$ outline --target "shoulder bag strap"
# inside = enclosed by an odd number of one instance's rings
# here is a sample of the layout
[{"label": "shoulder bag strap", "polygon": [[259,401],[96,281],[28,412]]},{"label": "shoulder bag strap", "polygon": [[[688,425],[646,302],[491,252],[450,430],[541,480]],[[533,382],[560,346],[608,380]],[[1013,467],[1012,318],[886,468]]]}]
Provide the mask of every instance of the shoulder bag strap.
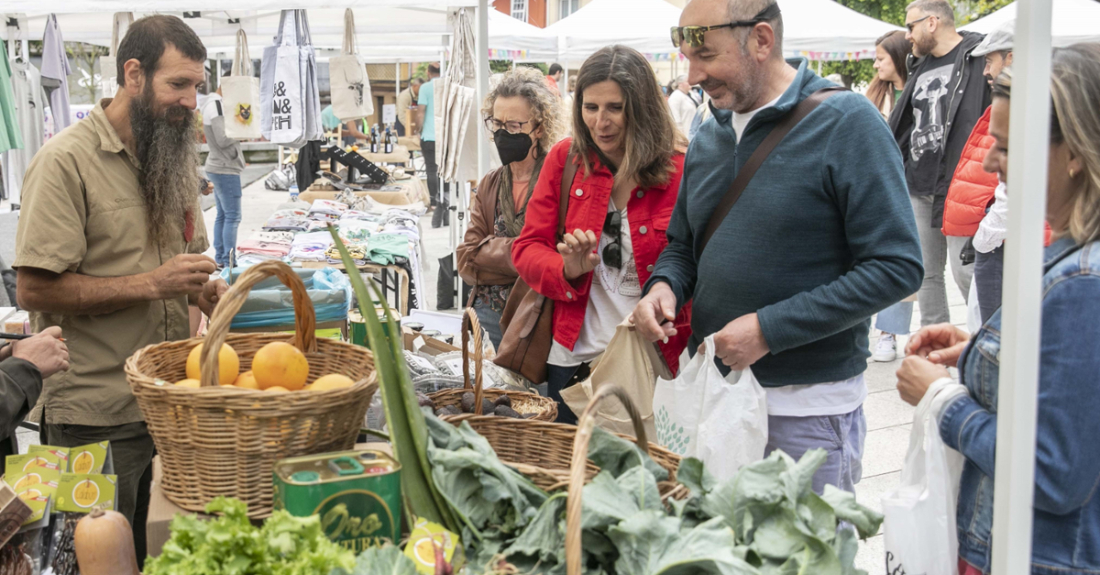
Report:
[{"label": "shoulder bag strap", "polygon": [[711,238],[740,197],[760,166],[783,139],[798,123],[827,99],[843,89],[838,87],[830,87],[818,91],[803,100],[782,118],[754,151],[737,175],[709,221],[703,237],[700,253],[705,249]]},{"label": "shoulder bag strap", "polygon": [[564,168],[560,191],[558,219],[558,239],[564,236],[565,230],[565,221],[568,203],[569,192],[578,169],[575,153],[570,153],[567,158]]}]

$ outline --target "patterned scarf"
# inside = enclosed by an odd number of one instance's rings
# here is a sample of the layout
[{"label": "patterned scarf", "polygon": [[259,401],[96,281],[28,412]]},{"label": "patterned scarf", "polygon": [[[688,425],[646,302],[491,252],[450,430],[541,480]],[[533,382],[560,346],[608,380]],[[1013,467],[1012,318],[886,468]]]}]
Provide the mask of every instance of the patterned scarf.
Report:
[{"label": "patterned scarf", "polygon": [[500,212],[504,220],[505,227],[509,237],[518,237],[523,227],[525,220],[526,205],[537,182],[545,157],[545,153],[536,158],[536,162],[523,201],[523,208],[517,212],[514,197],[512,193],[512,170],[506,166],[502,170],[498,195],[498,200],[500,207]]}]

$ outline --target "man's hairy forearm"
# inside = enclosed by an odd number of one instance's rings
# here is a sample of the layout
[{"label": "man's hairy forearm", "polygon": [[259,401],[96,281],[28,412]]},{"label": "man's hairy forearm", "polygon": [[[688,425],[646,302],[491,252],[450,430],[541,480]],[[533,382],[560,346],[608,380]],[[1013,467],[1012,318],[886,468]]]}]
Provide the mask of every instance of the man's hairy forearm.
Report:
[{"label": "man's hairy forearm", "polygon": [[160,299],[156,286],[147,273],[120,277],[96,277],[70,272],[58,274],[43,270],[19,268],[17,280],[17,298],[22,308],[37,312],[70,315],[99,315],[111,313],[140,303]]}]

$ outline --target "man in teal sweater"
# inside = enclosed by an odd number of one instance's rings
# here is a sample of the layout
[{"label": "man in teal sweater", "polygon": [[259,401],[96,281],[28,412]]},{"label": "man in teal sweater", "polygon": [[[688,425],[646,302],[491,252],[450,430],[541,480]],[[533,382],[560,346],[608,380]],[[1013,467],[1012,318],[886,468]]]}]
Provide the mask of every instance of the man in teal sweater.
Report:
[{"label": "man in teal sweater", "polygon": [[654,341],[674,334],[672,324],[660,324],[686,302],[693,299],[692,341],[696,346],[713,333],[723,371],[750,368],[767,391],[769,418],[768,452],[778,448],[797,458],[811,448],[826,448],[829,458],[814,478],[814,489],[820,493],[826,483],[851,491],[860,478],[865,423],[862,411],[870,316],[918,290],[923,276],[919,240],[908,195],[901,154],[884,120],[867,99],[855,93],[834,94],[799,123],[771,153],[703,250],[702,237],[710,218],[742,166],[783,115],[812,93],[832,85],[808,70],[806,60],[784,61],[782,54],[782,18],[773,0],[695,0],[682,12],[680,26],[720,26],[693,37],[689,29],[680,48],[690,61],[689,83],[701,85],[712,98],[713,119],[703,125],[688,149],[679,198],[668,228],[668,243],[633,315],[642,332]]}]

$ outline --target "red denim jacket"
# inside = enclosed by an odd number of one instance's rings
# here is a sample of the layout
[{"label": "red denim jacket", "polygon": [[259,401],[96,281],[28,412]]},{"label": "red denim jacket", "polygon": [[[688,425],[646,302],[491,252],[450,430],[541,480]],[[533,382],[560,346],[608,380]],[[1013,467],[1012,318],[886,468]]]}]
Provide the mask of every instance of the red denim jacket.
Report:
[{"label": "red denim jacket", "polygon": [[[554,340],[572,351],[583,326],[592,278],[591,272],[569,282],[563,277],[564,260],[557,250],[557,218],[564,165],[568,157],[571,139],[564,139],[549,152],[527,207],[525,224],[512,249],[513,261],[521,277],[537,292],[555,301],[553,328]],[[667,184],[659,187],[633,190],[627,206],[631,240],[640,283],[646,285],[659,256],[668,243],[666,233],[679,190],[684,158],[683,153],[671,158],[675,168]],[[608,210],[614,179],[610,171],[593,155],[593,173],[586,178],[583,165],[578,170],[570,189],[565,225],[566,230],[592,230],[599,240]],[[690,336],[690,302],[680,310],[675,322],[678,335],[659,347],[673,373],[678,373],[678,360]]]}]

